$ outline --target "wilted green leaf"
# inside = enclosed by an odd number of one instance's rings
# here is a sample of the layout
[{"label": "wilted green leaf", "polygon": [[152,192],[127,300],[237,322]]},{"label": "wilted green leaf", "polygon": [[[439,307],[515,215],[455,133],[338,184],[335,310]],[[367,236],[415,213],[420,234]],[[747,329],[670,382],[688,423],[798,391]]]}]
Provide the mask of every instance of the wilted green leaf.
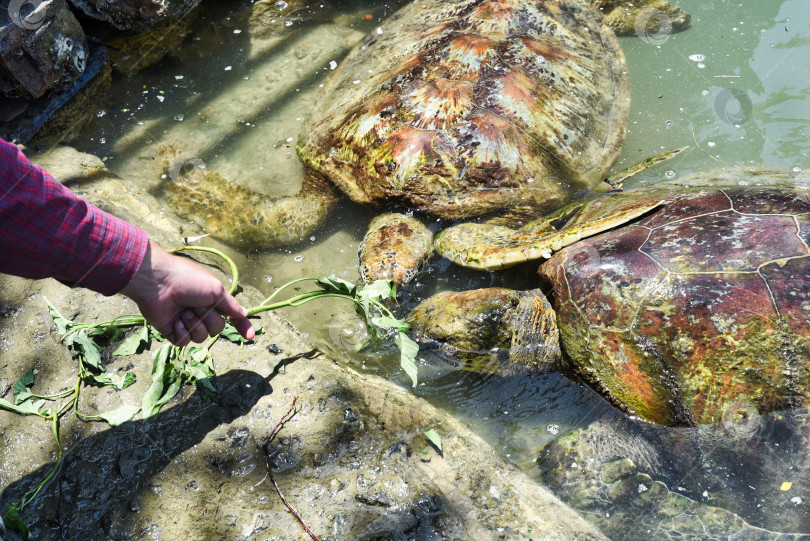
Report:
[{"label": "wilted green leaf", "polygon": [[147,327],[143,326],[135,333],[126,338],[118,348],[112,354],[116,356],[124,356],[133,355],[137,353],[141,346],[147,347],[149,340],[149,332]]},{"label": "wilted green leaf", "polygon": [[214,377],[198,379],[196,382],[203,403],[212,402],[221,405],[223,404],[217,389],[214,385]]},{"label": "wilted green leaf", "polygon": [[[168,381],[168,385],[165,389],[164,393],[154,405],[150,416],[156,414],[162,406],[174,397],[179,391],[183,383],[179,375],[175,370],[171,370],[167,375]],[[143,417],[146,418],[145,412]]]},{"label": "wilted green leaf", "polygon": [[63,316],[47,298],[44,298],[47,304],[50,312],[57,327],[58,332],[61,338],[65,334],[72,323]]},{"label": "wilted green leaf", "polygon": [[378,317],[374,317],[370,320],[372,324],[382,328],[391,329],[395,329],[402,332],[406,332],[410,330],[410,326],[405,322],[401,320],[392,318],[387,316],[380,316]]},{"label": "wilted green leaf", "polygon": [[32,396],[30,389],[31,385],[33,385],[35,376],[39,371],[35,369],[30,369],[19,378],[13,387],[14,404],[18,405]]},{"label": "wilted green leaf", "polygon": [[328,291],[332,291],[354,297],[356,293],[356,285],[332,275],[330,276],[316,280],[316,284],[323,289]]},{"label": "wilted green leaf", "polygon": [[442,452],[442,442],[441,437],[435,429],[431,428],[423,432],[425,436],[433,443],[440,452]]},{"label": "wilted green leaf", "polygon": [[134,383],[136,379],[134,372],[128,372],[122,376],[118,374],[112,374],[105,372],[100,374],[96,374],[88,373],[84,380],[88,383],[94,383],[102,386],[107,385],[114,386],[116,389],[121,390],[125,389]]},{"label": "wilted green leaf", "polygon": [[88,335],[86,329],[83,329],[78,332],[71,335],[66,343],[73,347],[82,357],[84,363],[100,371],[104,370],[101,360],[101,351],[99,347]]},{"label": "wilted green leaf", "polygon": [[152,383],[150,387],[144,395],[142,401],[142,414],[144,419],[151,417],[156,410],[155,406],[163,394],[164,388],[164,375],[166,371],[167,363],[172,346],[171,344],[166,343],[153,354]]},{"label": "wilted green leaf", "polygon": [[389,298],[396,298],[396,286],[394,282],[389,280],[377,280],[366,285],[358,292],[357,297],[361,299],[371,299],[379,301]]},{"label": "wilted green leaf", "polygon": [[124,331],[120,327],[114,326],[103,326],[90,330],[89,336],[94,339],[98,338],[102,338],[106,340],[110,343],[116,342],[122,339],[124,335]]},{"label": "wilted green leaf", "polygon": [[20,414],[26,415],[33,414],[40,414],[39,410],[45,402],[45,400],[39,400],[33,401],[29,400],[24,402],[19,405],[15,405],[3,399],[0,399],[0,408]]},{"label": "wilted green leaf", "polygon": [[110,412],[100,414],[99,416],[109,423],[112,426],[118,426],[130,420],[141,410],[140,406],[127,405]]},{"label": "wilted green leaf", "polygon": [[6,527],[15,530],[20,533],[24,540],[30,538],[30,533],[26,525],[19,515],[17,505],[10,504],[6,515],[2,519]]},{"label": "wilted green leaf", "polygon": [[416,362],[416,358],[419,348],[418,344],[411,339],[403,332],[399,332],[395,340],[396,344],[400,351],[401,357],[401,367],[412,380],[413,386],[417,386],[417,381],[418,371]]},{"label": "wilted green leaf", "polygon": [[193,382],[195,382],[198,380],[205,379],[213,376],[214,374],[213,370],[207,365],[203,363],[192,361],[186,367],[187,371],[191,377]]}]

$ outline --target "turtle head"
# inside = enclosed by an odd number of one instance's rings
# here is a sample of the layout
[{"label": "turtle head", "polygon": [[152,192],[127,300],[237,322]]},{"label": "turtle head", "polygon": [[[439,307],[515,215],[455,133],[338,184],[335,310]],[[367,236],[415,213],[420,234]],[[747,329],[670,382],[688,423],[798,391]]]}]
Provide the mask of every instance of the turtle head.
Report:
[{"label": "turtle head", "polygon": [[[535,290],[522,292],[503,288],[488,288],[462,292],[446,292],[435,295],[419,304],[408,317],[414,338],[421,343],[433,346],[450,359],[473,371],[512,373],[516,369],[550,370],[557,368],[561,357],[556,315],[541,291]],[[508,358],[507,364],[491,361],[503,358]]]}]

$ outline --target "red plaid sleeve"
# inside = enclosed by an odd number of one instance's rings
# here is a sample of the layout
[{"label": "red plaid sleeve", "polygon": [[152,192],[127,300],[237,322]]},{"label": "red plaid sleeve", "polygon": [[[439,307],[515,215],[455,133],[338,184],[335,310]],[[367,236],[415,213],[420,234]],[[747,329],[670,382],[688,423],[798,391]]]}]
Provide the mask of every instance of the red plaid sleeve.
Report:
[{"label": "red plaid sleeve", "polygon": [[42,169],[28,161],[15,145],[0,140],[0,246],[2,253],[0,260],[0,272],[34,279],[53,277],[72,287],[83,286],[106,295],[115,294],[127,284],[138,270],[145,256],[148,240],[146,232],[89,204],[76,196]]}]

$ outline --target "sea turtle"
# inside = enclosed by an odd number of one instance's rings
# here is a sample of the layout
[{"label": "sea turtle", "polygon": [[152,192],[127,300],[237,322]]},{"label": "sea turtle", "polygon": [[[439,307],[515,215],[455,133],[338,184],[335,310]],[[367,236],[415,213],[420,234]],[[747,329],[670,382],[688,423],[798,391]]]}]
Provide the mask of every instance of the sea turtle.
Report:
[{"label": "sea turtle", "polygon": [[[375,207],[403,208],[450,220],[497,214],[504,223],[516,223],[557,209],[601,181],[617,158],[623,142],[629,107],[629,81],[623,54],[615,36],[596,9],[581,0],[426,0],[407,4],[358,44],[326,82],[308,128],[302,133],[296,149],[308,172],[301,194],[278,200],[252,193],[218,179],[197,183],[167,182],[168,200],[185,215],[204,225],[212,235],[244,249],[265,248],[304,240],[322,221],[338,200],[333,186],[357,203]],[[379,259],[364,266],[364,279],[392,278],[401,283],[414,277],[413,265],[430,253],[431,233],[405,214],[376,222],[379,227],[363,244]],[[162,174],[175,181],[185,168],[164,160]],[[413,244],[428,249],[403,264],[399,257]]]},{"label": "sea turtle", "polygon": [[[591,224],[605,221],[641,204],[659,205],[636,221],[566,247],[540,266],[540,275],[551,285],[557,325],[536,292],[513,293],[483,290],[461,293],[443,293],[422,302],[408,318],[419,341],[434,337],[454,344],[455,334],[462,337],[457,348],[468,351],[515,345],[514,361],[544,367],[558,367],[555,333],[559,333],[568,368],[594,385],[615,404],[644,419],[666,425],[691,425],[719,421],[731,405],[742,403],[746,412],[761,413],[810,404],[810,199],[806,180],[791,174],[760,170],[717,172],[602,197],[582,206],[558,232],[553,217],[514,231],[504,227],[464,224],[447,230],[435,238],[437,251],[456,262],[490,270],[546,256],[566,243],[562,241]],[[507,329],[489,332],[499,340],[469,341],[470,334],[457,333],[452,326],[479,326],[485,320],[490,327],[502,323]],[[460,302],[469,321],[465,323],[458,308]]]}]

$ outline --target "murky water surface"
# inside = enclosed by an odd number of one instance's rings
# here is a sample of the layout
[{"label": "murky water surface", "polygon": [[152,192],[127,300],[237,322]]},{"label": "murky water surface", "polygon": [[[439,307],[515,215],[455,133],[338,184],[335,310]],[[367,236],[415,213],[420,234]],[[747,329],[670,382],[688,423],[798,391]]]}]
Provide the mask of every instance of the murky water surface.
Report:
[{"label": "murky water surface", "polygon": [[[152,158],[159,143],[173,143],[218,172],[254,190],[277,195],[297,192],[304,171],[295,156],[294,145],[333,62],[339,62],[356,42],[405,2],[312,2],[312,8],[281,10],[263,39],[251,39],[248,29],[250,2],[204,5],[183,48],[160,64],[114,86],[111,99],[76,145],[82,150],[100,155],[118,175],[154,188],[159,182]],[[679,5],[693,15],[693,27],[685,33],[651,39],[621,38],[633,83],[631,119],[626,145],[616,170],[663,150],[686,145],[692,148],[675,159],[641,173],[627,184],[644,185],[716,167],[759,165],[785,169],[810,168],[810,11],[803,0],[682,0]],[[415,392],[453,411],[471,423],[505,455],[530,470],[538,448],[563,431],[608,415],[612,408],[589,389],[555,374],[511,377],[485,376],[424,364]],[[357,280],[356,252],[371,213],[346,202],[310,240],[286,250],[235,255],[246,280],[269,294],[277,286],[297,277],[335,275],[351,281]],[[285,314],[320,347],[356,366],[408,384],[393,351],[359,355],[353,349],[363,338],[363,329],[345,305],[312,304]],[[531,267],[496,274],[467,271],[435,260],[429,272],[403,300],[406,307],[437,291],[501,285],[528,287],[534,275]]]}]

